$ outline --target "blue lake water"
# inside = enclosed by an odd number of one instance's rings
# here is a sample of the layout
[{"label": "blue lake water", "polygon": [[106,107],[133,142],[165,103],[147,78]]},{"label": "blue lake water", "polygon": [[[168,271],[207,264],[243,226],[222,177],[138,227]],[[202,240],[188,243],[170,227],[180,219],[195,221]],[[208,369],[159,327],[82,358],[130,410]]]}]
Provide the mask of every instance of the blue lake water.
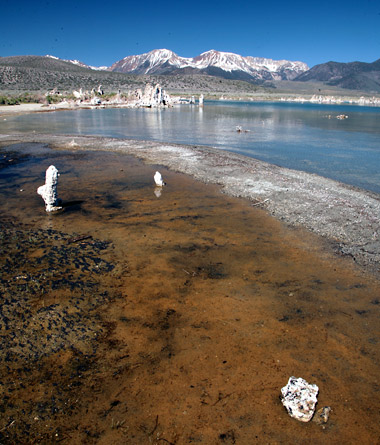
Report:
[{"label": "blue lake water", "polygon": [[[334,106],[330,105],[287,103],[225,102],[205,102],[205,107],[183,105],[168,109],[104,109],[65,111],[10,117],[0,121],[0,133],[28,132],[32,131],[57,134],[92,135],[169,142],[191,145],[204,145],[235,152],[285,167],[314,173],[365,189],[380,193],[380,108],[349,105]],[[236,133],[236,126],[241,126],[250,132]],[[349,115],[347,119],[340,120],[335,117],[341,114]]]}]

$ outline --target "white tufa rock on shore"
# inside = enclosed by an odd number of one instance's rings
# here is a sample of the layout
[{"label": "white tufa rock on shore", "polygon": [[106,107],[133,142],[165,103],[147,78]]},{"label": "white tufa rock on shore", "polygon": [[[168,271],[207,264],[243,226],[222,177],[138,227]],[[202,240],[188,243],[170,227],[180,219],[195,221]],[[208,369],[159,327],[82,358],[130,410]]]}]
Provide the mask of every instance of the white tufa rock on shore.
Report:
[{"label": "white tufa rock on shore", "polygon": [[59,173],[55,166],[51,165],[46,171],[45,184],[41,186],[37,189],[37,193],[42,197],[45,203],[45,207],[47,212],[53,212],[62,209],[59,205],[61,202],[57,195],[57,189],[58,179]]},{"label": "white tufa rock on shore", "polygon": [[303,378],[297,378],[293,377],[290,377],[287,385],[281,389],[281,395],[282,393],[281,401],[291,417],[303,422],[308,422],[312,419],[317,401],[317,396],[319,389],[317,385],[307,383]]},{"label": "white tufa rock on shore", "polygon": [[156,171],[155,176],[154,174],[154,179],[156,186],[161,187],[162,187],[167,184],[163,181],[162,174],[161,176],[160,172]]}]

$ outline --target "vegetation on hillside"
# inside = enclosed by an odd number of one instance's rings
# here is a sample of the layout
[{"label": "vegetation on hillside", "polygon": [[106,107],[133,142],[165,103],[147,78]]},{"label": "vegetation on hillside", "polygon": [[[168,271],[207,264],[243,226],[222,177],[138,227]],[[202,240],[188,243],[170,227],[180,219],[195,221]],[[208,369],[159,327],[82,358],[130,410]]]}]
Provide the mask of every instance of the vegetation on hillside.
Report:
[{"label": "vegetation on hillside", "polygon": [[17,94],[13,94],[0,95],[0,105],[17,105],[23,103],[41,103],[46,102],[47,98],[44,98],[43,96],[35,94],[32,94],[28,92],[23,92],[25,93]]}]

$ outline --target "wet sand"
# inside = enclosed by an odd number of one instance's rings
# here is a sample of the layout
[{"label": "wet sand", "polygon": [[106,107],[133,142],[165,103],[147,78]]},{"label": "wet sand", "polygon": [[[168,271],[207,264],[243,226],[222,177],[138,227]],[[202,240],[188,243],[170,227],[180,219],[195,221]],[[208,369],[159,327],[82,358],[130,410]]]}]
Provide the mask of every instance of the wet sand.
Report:
[{"label": "wet sand", "polygon": [[[92,147],[76,138],[75,150],[52,149],[42,144],[11,145],[3,139],[0,176],[1,230],[1,372],[0,376],[2,396],[0,434],[1,443],[122,443],[223,444],[281,443],[306,444],[377,443],[380,436],[379,414],[379,335],[380,285],[375,275],[355,264],[350,256],[337,256],[327,241],[301,227],[290,228],[250,201],[220,194],[220,185],[200,183],[190,177],[125,154],[87,150]],[[301,423],[289,417],[279,400],[280,390],[292,374],[319,385],[318,408],[331,405],[332,411],[328,424]],[[64,211],[52,216],[45,214],[43,203],[35,189],[44,182],[44,171],[52,163],[60,170],[59,195],[64,200]],[[158,167],[168,184],[157,198],[152,176]],[[104,147],[113,141],[99,139],[92,149]]]}]

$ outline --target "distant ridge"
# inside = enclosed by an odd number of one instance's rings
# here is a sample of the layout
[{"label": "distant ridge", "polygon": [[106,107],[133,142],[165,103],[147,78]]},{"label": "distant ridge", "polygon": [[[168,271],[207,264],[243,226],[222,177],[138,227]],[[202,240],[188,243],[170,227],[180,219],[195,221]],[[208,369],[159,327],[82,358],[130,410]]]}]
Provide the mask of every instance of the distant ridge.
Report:
[{"label": "distant ridge", "polygon": [[134,76],[113,72],[92,70],[85,66],[81,66],[71,61],[66,61],[50,56],[38,56],[29,55],[23,56],[0,57],[0,90],[11,91],[28,91],[53,90],[64,91],[81,88],[88,89],[97,88],[101,84],[112,90],[135,88],[136,86],[143,87],[145,83],[143,79],[138,79]]},{"label": "distant ridge", "polygon": [[323,64],[316,65],[309,70],[298,76],[293,80],[305,82],[323,82],[329,85],[352,90],[361,90],[371,92],[380,92],[380,59],[372,63],[358,62],[340,63],[331,61]]},{"label": "distant ridge", "polygon": [[309,69],[307,65],[303,62],[282,60],[277,61],[271,59],[252,57],[244,57],[237,54],[212,50],[205,52],[194,58],[187,58],[181,57],[172,51],[165,49],[157,49],[144,54],[128,56],[112,65],[108,70],[133,74],[154,74],[158,75],[179,74],[205,74],[217,76],[230,79],[237,79],[250,81],[281,80],[291,80]]}]

